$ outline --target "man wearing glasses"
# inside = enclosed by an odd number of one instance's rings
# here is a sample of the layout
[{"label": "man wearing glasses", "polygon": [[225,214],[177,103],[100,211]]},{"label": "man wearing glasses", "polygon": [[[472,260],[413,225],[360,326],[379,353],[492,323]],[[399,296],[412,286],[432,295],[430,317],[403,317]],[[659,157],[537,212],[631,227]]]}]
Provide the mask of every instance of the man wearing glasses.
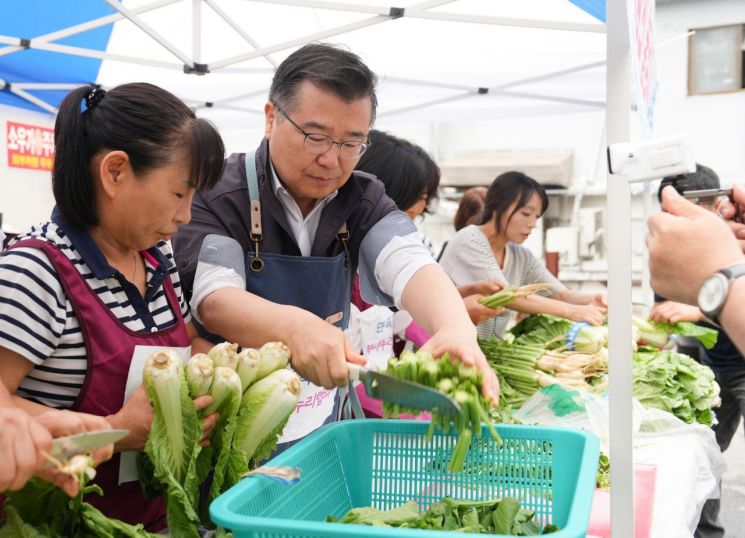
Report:
[{"label": "man wearing glasses", "polygon": [[298,412],[292,416],[281,441],[292,442],[338,416],[336,388],[348,385],[347,361],[362,364],[365,360],[353,350],[342,332],[348,321],[352,278],[359,268],[362,295],[368,302],[405,308],[433,336],[427,346],[434,355],[449,352],[485,372],[485,393],[497,402],[498,382],[477,345],[476,333],[455,287],[417,238],[415,225],[385,194],[383,184],[369,174],[353,171],[361,155],[365,152],[376,109],[375,76],[355,54],[324,44],[308,44],[289,56],[276,70],[265,109],[265,137],[256,151],[229,156],[222,181],[212,190],[194,196],[191,223],[181,227],[173,243],[185,290],[192,293],[192,313],[208,332],[243,346],[257,347],[268,341],[284,341],[292,351],[292,366],[305,380]]}]

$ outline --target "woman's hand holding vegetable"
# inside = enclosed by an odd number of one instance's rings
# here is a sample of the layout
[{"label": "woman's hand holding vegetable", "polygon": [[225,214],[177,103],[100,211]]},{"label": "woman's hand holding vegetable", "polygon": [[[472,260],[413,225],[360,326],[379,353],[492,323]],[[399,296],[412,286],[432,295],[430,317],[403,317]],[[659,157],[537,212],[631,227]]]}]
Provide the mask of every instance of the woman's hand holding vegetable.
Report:
[{"label": "woman's hand holding vegetable", "polygon": [[432,337],[421,349],[436,357],[440,357],[446,353],[461,360],[465,364],[475,366],[477,370],[483,374],[484,378],[482,390],[483,394],[497,407],[499,396],[499,381],[494,371],[488,364],[485,357],[478,344],[475,329],[472,324],[470,327],[448,327],[436,332]]},{"label": "woman's hand holding vegetable", "polygon": [[584,305],[567,305],[567,314],[566,318],[579,322],[585,322],[594,325],[601,325],[604,321],[607,309],[591,303]]},{"label": "woman's hand holding vegetable", "polygon": [[15,408],[0,408],[0,491],[20,489],[45,463],[42,453],[49,451],[51,447],[52,437],[48,430],[22,410]]},{"label": "woman's hand holding vegetable", "polygon": [[[134,450],[139,452],[144,449],[150,430],[153,416],[152,409],[147,393],[141,384],[132,394],[118,413],[105,417],[112,428],[130,430],[129,434],[117,443],[114,448],[115,452]],[[208,439],[219,417],[218,413],[212,413],[202,420],[203,437],[201,442],[203,446],[209,444]],[[212,401],[212,396],[206,395],[194,399],[195,406],[198,411],[208,406]]]},{"label": "woman's hand holding vegetable", "polygon": [[355,351],[342,331],[338,328],[310,313],[298,309],[286,333],[286,345],[291,349],[291,364],[294,370],[305,379],[315,384],[328,389],[347,386],[349,379],[348,371],[346,366],[347,362],[362,365],[366,364],[366,360]]},{"label": "woman's hand holding vegetable", "polygon": [[[83,413],[79,413],[63,410],[51,410],[34,417],[54,438],[58,437],[93,431],[111,429],[110,424],[102,417]],[[79,488],[79,483],[77,479],[69,474],[63,473],[55,467],[50,467],[46,461],[36,475],[49,482],[53,483],[59,487],[71,497],[77,495]],[[96,465],[111,458],[113,451],[113,445],[109,445],[92,452],[90,455]]]},{"label": "woman's hand holding vegetable", "polygon": [[474,325],[478,325],[482,322],[497,316],[503,313],[506,309],[499,307],[500,308],[491,309],[479,303],[479,300],[485,296],[481,294],[476,294],[465,297],[463,301],[470,318]]},{"label": "woman's hand holding vegetable", "polygon": [[592,299],[590,303],[601,308],[605,309],[606,313],[608,308],[607,301],[607,292],[600,292],[595,294]]},{"label": "woman's hand holding vegetable", "polygon": [[464,298],[473,295],[478,295],[487,296],[498,292],[507,287],[506,283],[498,279],[489,279],[459,286],[457,288],[460,294]]},{"label": "woman's hand holding vegetable", "polygon": [[698,307],[672,301],[665,301],[655,305],[649,316],[650,320],[657,323],[668,323],[673,324],[682,321],[695,322],[704,321],[705,318]]},{"label": "woman's hand holding vegetable", "polygon": [[[210,444],[210,438],[213,430],[219,419],[219,412],[214,412],[204,417],[201,421],[203,435],[200,443],[202,446],[206,446]],[[197,412],[209,406],[213,402],[213,397],[209,395],[205,395],[194,399],[195,408]]]}]

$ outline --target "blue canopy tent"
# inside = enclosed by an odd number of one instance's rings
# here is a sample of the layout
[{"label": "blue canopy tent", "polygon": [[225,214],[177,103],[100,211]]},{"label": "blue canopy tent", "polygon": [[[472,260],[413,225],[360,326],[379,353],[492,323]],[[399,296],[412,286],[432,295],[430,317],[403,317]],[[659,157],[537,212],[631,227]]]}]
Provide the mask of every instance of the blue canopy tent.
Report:
[{"label": "blue canopy tent", "polygon": [[[28,0],[3,5],[0,25],[0,81],[0,104],[54,113],[62,97],[75,86],[85,83],[113,85],[111,76],[100,77],[101,64],[111,61],[146,67],[131,72],[124,80],[140,79],[162,84],[194,106],[202,114],[210,114],[209,108],[222,108],[232,115],[236,112],[259,113],[262,104],[250,98],[258,94],[263,98],[278,57],[307,42],[317,40],[333,41],[338,34],[356,51],[370,41],[370,27],[385,23],[373,40],[380,49],[397,28],[413,28],[422,33],[432,28],[428,39],[439,40],[444,23],[470,23],[477,35],[479,25],[487,32],[499,27],[499,35],[519,27],[529,33],[541,29],[603,35],[606,0],[532,0],[520,2],[523,6],[539,1],[560,4],[586,16],[544,20],[513,15],[509,9],[501,16],[508,3],[465,0],[401,0],[396,7],[354,1],[329,3],[322,0],[257,0],[249,3],[226,0],[155,0],[151,2],[106,0]],[[541,93],[516,91],[519,84],[556,79],[604,66],[602,61],[572,65],[541,75],[521,76],[516,72],[515,81],[498,85],[493,77],[457,76],[462,85],[442,79],[446,71],[409,78],[407,73],[420,71],[422,66],[409,62],[405,69],[390,69],[390,60],[382,57],[376,70],[387,70],[381,81],[408,96],[387,111],[384,105],[394,100],[381,98],[382,114],[408,112],[496,92],[513,99],[547,101],[575,106],[604,107],[604,100],[594,96],[577,96],[567,91],[557,96]],[[220,50],[220,42],[229,32],[207,35],[208,18],[220,19],[225,29],[240,36],[243,49],[248,42],[250,50],[235,55],[233,43]],[[155,12],[169,12],[166,19],[191,33],[192,54],[185,53],[189,45],[165,31]],[[261,27],[276,25],[264,40],[281,38],[272,46],[262,46],[245,30],[261,18]],[[308,23],[299,24],[300,36],[279,32],[312,12],[323,31],[307,33]],[[110,38],[117,22],[127,24],[131,33],[126,46],[111,51]],[[226,87],[256,88],[239,95],[225,95]],[[219,51],[213,62],[202,60],[209,48]],[[338,18],[322,20],[318,13],[329,10]],[[421,39],[413,39],[398,45],[413,49]],[[135,41],[145,38],[146,45],[129,50]],[[224,81],[207,83],[196,80],[222,77]],[[168,82],[154,72],[158,69],[167,73]],[[360,35],[359,47],[354,45],[355,33]],[[436,42],[421,51],[435,50]],[[511,40],[495,47],[508,47]],[[485,48],[483,39],[476,47]],[[143,51],[157,54],[136,54]]]},{"label": "blue canopy tent", "polygon": [[0,21],[0,41],[7,46],[0,49],[0,103],[17,107],[52,112],[67,92],[75,86],[96,81],[101,63],[100,59],[53,52],[42,47],[50,43],[62,46],[102,51],[106,49],[112,29],[112,24],[106,25],[66,37],[60,31],[115,13],[114,9],[101,0],[79,0],[75,2],[52,2],[44,0],[27,0],[3,6]]}]

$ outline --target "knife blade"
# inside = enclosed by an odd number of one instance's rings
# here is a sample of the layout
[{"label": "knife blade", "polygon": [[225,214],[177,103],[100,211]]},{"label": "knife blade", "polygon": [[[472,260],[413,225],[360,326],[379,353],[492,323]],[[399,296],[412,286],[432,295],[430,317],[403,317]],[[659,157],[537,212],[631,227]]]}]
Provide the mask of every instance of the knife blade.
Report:
[{"label": "knife blade", "polygon": [[413,382],[401,380],[389,375],[353,364],[347,363],[350,381],[360,381],[369,397],[379,399],[386,402],[428,411],[436,411],[443,415],[460,416],[462,411],[458,403],[447,395],[433,388]]},{"label": "knife blade", "polygon": [[61,460],[67,460],[78,454],[88,453],[113,443],[125,437],[129,432],[129,430],[123,429],[110,429],[79,433],[53,439],[51,448],[49,454],[54,457]]}]

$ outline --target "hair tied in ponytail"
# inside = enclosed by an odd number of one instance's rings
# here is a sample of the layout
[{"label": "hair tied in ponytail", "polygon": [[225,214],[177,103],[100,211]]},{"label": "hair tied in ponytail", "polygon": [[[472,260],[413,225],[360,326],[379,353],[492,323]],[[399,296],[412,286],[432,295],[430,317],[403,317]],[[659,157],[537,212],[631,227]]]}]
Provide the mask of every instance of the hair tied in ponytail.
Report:
[{"label": "hair tied in ponytail", "polygon": [[95,87],[85,96],[84,103],[85,107],[83,113],[90,110],[98,104],[106,95],[106,91],[100,88]]}]

